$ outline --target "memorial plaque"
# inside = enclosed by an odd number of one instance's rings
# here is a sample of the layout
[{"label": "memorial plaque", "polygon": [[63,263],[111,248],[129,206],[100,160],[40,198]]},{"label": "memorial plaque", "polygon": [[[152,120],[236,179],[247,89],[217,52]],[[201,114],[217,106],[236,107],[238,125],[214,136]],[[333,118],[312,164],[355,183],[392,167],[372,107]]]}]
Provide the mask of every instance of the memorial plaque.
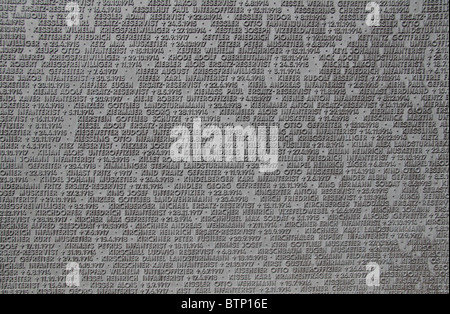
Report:
[{"label": "memorial plaque", "polygon": [[432,294],[449,293],[449,0],[113,0],[0,0],[0,294],[119,294],[256,295],[244,304],[230,300],[220,304],[190,299],[178,305],[181,309],[266,308],[265,295],[330,294]]}]

